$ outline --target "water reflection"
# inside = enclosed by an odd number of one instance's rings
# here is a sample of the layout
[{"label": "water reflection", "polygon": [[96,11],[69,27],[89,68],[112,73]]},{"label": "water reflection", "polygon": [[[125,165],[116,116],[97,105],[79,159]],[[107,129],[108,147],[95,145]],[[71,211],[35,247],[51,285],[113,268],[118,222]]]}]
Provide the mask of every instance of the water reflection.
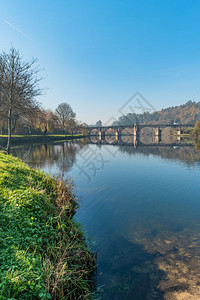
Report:
[{"label": "water reflection", "polygon": [[68,142],[61,142],[45,144],[28,144],[17,146],[12,148],[12,154],[18,157],[31,166],[37,168],[43,168],[44,166],[48,166],[48,168],[56,164],[62,173],[69,172],[73,166],[76,160],[76,154],[84,147],[88,147],[86,139],[79,139],[81,140],[76,140]]},{"label": "water reflection", "polygon": [[103,145],[117,146],[117,150],[123,153],[131,156],[132,155],[142,154],[146,156],[153,155],[168,159],[176,159],[189,164],[200,163],[199,159],[200,145],[200,141],[193,141],[186,139],[182,139],[178,141],[172,138],[167,140],[168,142],[156,144],[151,138],[145,140],[142,144],[138,144],[136,148],[134,146],[134,136],[123,136],[121,141],[116,142],[115,137],[108,136],[105,141],[99,141],[99,137],[94,137],[91,139],[82,139],[66,142],[59,142],[44,144],[28,144],[17,146],[12,148],[12,154],[18,157],[33,167],[42,168],[46,165],[50,166],[56,163],[62,172],[69,172],[76,161],[76,155],[83,149],[85,150],[89,148],[91,144],[95,144],[100,147]]},{"label": "water reflection", "polygon": [[[200,169],[200,160],[199,143],[195,142],[195,146],[188,140],[175,140],[171,138],[158,144],[150,138],[148,143],[147,138],[135,147],[133,137],[124,136],[121,141],[117,141],[114,136],[100,142],[97,137],[92,140],[82,140],[71,142],[42,145],[27,145],[19,147],[13,149],[13,154],[21,158],[32,166],[41,168],[56,173],[58,168],[62,174],[75,176],[75,181],[81,200],[81,208],[78,212],[76,217],[83,225],[89,236],[93,238],[97,245],[93,248],[98,251],[98,286],[103,285],[103,290],[100,295],[102,299],[168,299],[200,299],[200,282],[199,278],[200,270],[200,187],[199,183]],[[89,148],[96,149],[108,160],[109,151],[116,154],[101,172],[88,183],[79,174],[75,164],[80,163],[81,153]]]}]

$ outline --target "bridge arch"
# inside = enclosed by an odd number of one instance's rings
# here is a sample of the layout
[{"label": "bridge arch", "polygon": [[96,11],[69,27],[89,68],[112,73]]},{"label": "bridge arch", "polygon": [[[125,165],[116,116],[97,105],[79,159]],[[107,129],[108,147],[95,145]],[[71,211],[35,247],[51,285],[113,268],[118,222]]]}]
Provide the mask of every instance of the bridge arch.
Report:
[{"label": "bridge arch", "polygon": [[122,143],[127,144],[125,145],[130,145],[134,144],[134,139],[136,138],[132,135],[122,135],[121,138]]},{"label": "bridge arch", "polygon": [[98,144],[99,142],[99,137],[97,136],[92,136],[92,134],[89,138],[89,141],[94,144]]},{"label": "bridge arch", "polygon": [[89,130],[89,135],[91,136],[95,136],[99,135],[100,130],[97,128],[93,128]]},{"label": "bridge arch", "polygon": [[152,144],[156,142],[157,141],[156,138],[156,128],[154,128],[150,126],[146,126],[142,127],[141,125],[141,128],[139,130],[139,139],[141,143],[145,145],[146,144]]},{"label": "bridge arch", "polygon": [[105,130],[105,135],[115,135],[116,129],[115,129],[111,126],[112,127],[107,127]]},{"label": "bridge arch", "polygon": [[175,137],[175,133],[177,132],[178,128],[179,127],[175,127],[168,125],[170,126],[164,126],[166,127],[162,128],[162,141],[167,144],[168,143],[169,143],[173,142]]},{"label": "bridge arch", "polygon": [[109,144],[115,144],[116,143],[116,139],[115,135],[106,135],[105,137],[105,141]]},{"label": "bridge arch", "polygon": [[122,128],[121,130],[121,134],[124,135],[132,135],[133,133],[133,128],[131,128],[127,126],[127,127]]}]

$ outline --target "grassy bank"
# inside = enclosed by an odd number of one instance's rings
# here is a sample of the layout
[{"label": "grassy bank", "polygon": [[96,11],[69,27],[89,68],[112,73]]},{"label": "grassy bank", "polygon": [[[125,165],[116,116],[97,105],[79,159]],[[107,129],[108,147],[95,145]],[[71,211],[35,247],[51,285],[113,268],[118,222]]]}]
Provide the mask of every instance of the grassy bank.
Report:
[{"label": "grassy bank", "polygon": [[86,245],[84,236],[78,224],[73,220],[73,216],[77,207],[77,202],[72,192],[70,185],[63,184],[63,182],[52,179],[41,171],[32,169],[16,158],[4,154],[0,152],[0,267],[0,299],[90,299],[90,293],[92,285],[92,276],[94,264],[94,259]]},{"label": "grassy bank", "polygon": [[[12,145],[16,145],[26,143],[30,143],[30,142],[34,143],[38,143],[56,141],[68,140],[76,138],[81,138],[84,136],[80,134],[79,135],[77,134],[75,135],[13,135],[12,138]],[[0,148],[1,146],[5,147],[7,143],[7,135],[0,135]]]}]

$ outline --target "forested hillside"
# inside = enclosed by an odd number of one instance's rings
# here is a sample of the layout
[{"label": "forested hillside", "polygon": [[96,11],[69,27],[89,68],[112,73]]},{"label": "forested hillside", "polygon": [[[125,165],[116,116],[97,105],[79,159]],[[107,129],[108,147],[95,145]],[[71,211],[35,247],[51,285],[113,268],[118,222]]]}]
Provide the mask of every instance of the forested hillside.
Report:
[{"label": "forested hillside", "polygon": [[200,121],[200,102],[197,103],[190,100],[186,103],[182,105],[173,107],[171,107],[154,112],[153,113],[145,112],[141,114],[130,113],[124,116],[122,116],[117,120],[119,121],[114,122],[113,125],[130,125],[136,123],[148,123],[157,124],[155,123],[164,124],[182,123],[187,124],[194,124],[198,121]]}]

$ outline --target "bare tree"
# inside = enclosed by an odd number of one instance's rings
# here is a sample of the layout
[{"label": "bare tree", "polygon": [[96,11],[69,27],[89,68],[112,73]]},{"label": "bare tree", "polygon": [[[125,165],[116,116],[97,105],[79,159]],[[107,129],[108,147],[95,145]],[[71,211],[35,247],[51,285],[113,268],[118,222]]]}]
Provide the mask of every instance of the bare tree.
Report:
[{"label": "bare tree", "polygon": [[10,151],[11,140],[12,134],[12,125],[19,117],[24,115],[31,114],[34,110],[38,108],[39,104],[36,102],[35,97],[41,94],[41,90],[38,85],[38,84],[41,79],[37,77],[39,71],[38,67],[34,67],[37,60],[33,59],[29,62],[22,61],[22,59],[18,51],[12,47],[9,53],[3,52],[0,56],[0,116],[7,118],[8,128],[8,135],[7,148],[8,154]]},{"label": "bare tree", "polygon": [[56,112],[56,114],[58,118],[58,121],[62,129],[64,135],[66,128],[69,132],[70,128],[70,124],[72,123],[72,119],[74,122],[76,114],[73,111],[70,105],[66,103],[62,103],[57,107]]}]

